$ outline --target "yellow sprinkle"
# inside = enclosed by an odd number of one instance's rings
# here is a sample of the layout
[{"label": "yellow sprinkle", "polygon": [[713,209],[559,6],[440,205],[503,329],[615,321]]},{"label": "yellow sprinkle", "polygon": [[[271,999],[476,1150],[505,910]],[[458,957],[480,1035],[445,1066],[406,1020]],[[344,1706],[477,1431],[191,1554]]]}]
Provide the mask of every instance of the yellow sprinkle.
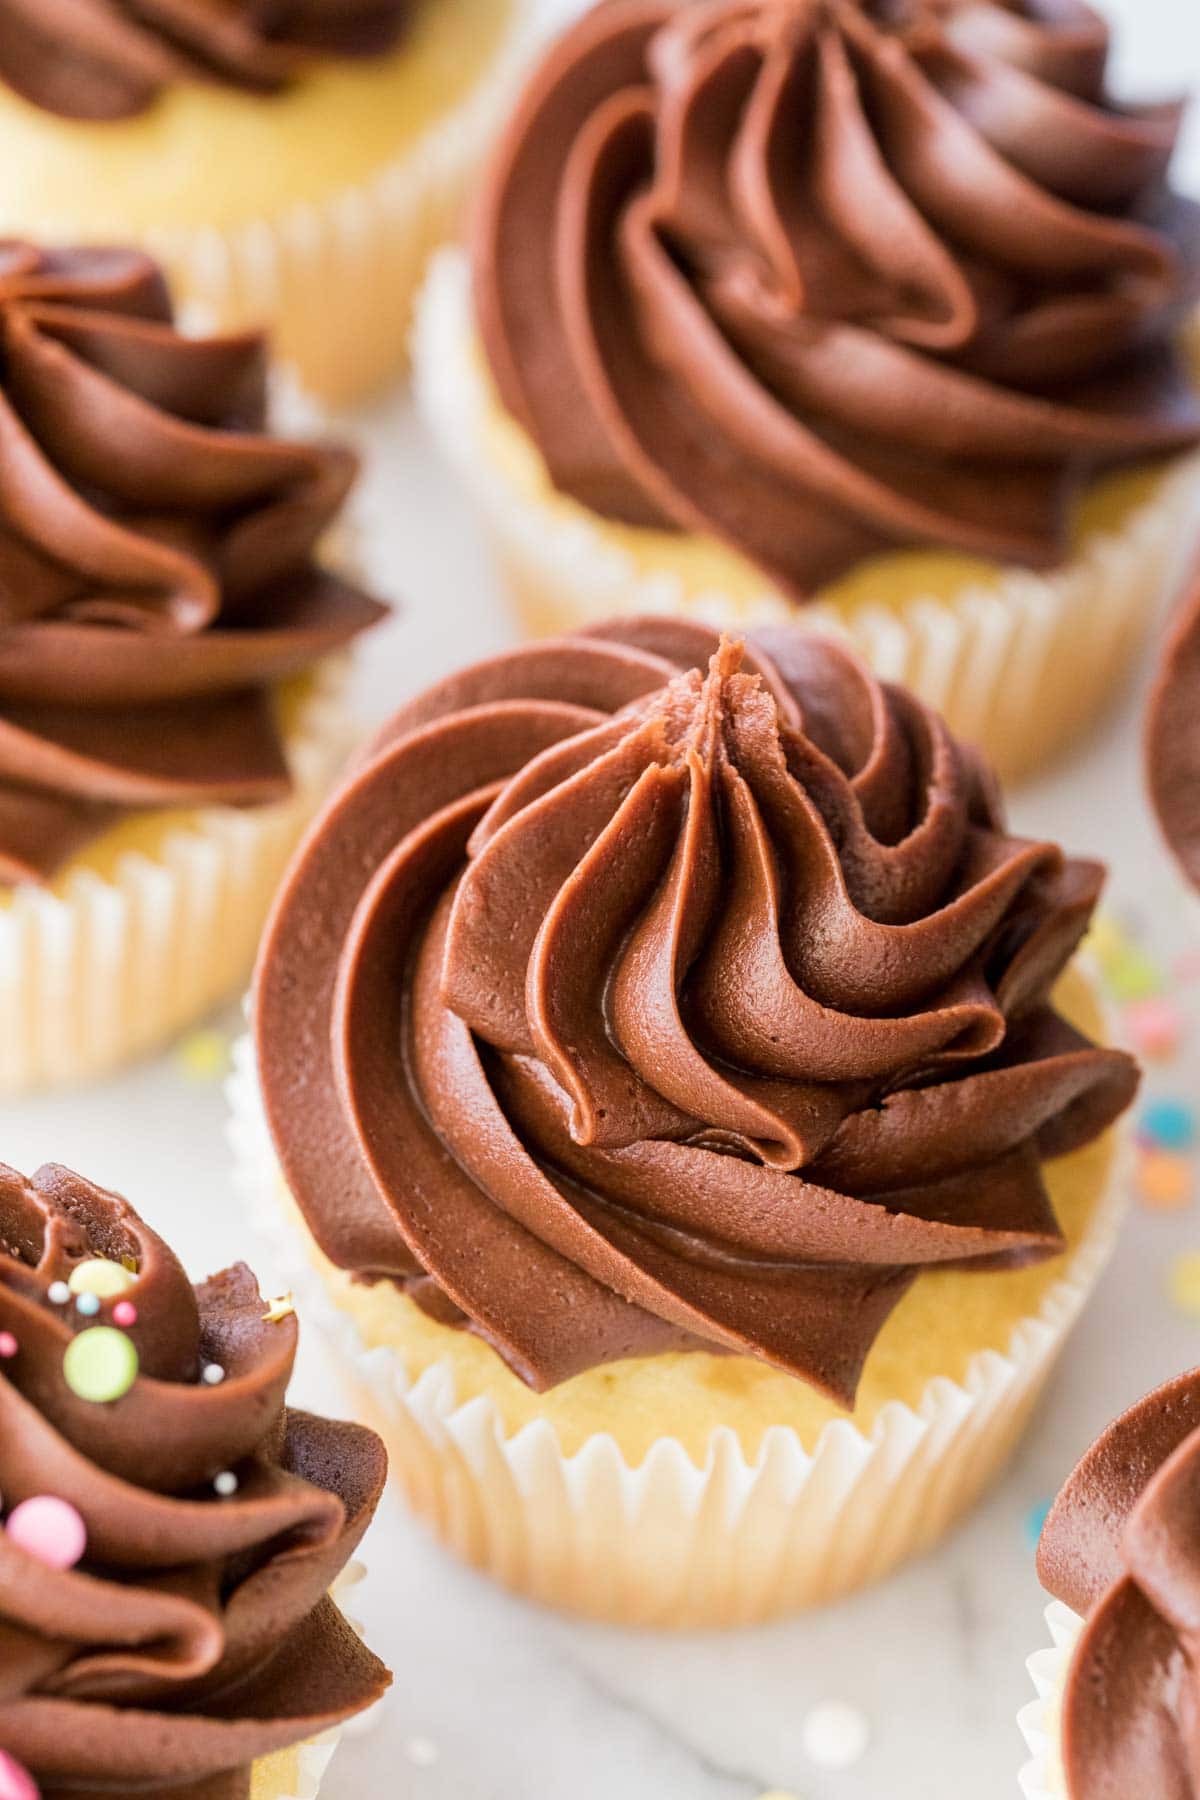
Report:
[{"label": "yellow sprinkle", "polygon": [[1178,1256],[1171,1265],[1168,1278],[1168,1290],[1172,1303],[1181,1311],[1200,1318],[1200,1252],[1192,1252]]},{"label": "yellow sprinkle", "polygon": [[186,1077],[197,1082],[209,1082],[221,1079],[227,1071],[229,1062],[229,1043],[225,1034],[215,1029],[193,1031],[177,1045],[176,1056],[179,1066]]},{"label": "yellow sprinkle", "polygon": [[68,1284],[72,1295],[91,1294],[103,1300],[117,1298],[136,1283],[136,1274],[121,1263],[101,1258],[93,1258],[79,1264],[72,1271]]},{"label": "yellow sprinkle", "polygon": [[294,1300],[291,1292],[269,1301],[267,1311],[263,1316],[264,1322],[275,1324],[281,1322],[295,1312]]}]

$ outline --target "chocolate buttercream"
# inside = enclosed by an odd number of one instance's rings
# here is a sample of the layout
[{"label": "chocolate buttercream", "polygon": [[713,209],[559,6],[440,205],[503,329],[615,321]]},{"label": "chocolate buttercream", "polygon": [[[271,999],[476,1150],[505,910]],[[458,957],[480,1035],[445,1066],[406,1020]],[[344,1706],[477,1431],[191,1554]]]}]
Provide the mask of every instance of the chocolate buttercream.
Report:
[{"label": "chocolate buttercream", "polygon": [[[61,1167],[46,1166],[29,1180],[0,1166],[0,1329],[16,1341],[15,1353],[0,1360],[0,1497],[8,1512],[34,1497],[51,1496],[75,1506],[88,1530],[85,1557],[68,1571],[46,1567],[0,1530],[0,1744],[32,1772],[46,1800],[98,1800],[101,1794],[204,1800],[247,1800],[254,1760],[316,1736],[377,1700],[391,1679],[327,1597],[370,1522],[386,1477],[386,1456],[375,1434],[284,1407],[298,1339],[295,1316],[268,1321],[254,1276],[241,1264],[194,1288],[169,1248],[122,1200]],[[114,1299],[89,1319],[51,1296],[80,1263],[96,1257],[127,1264],[136,1278],[119,1300],[135,1307],[137,1321],[124,1327],[139,1353],[140,1377],[123,1399],[102,1406],[79,1398],[64,1378],[64,1354],[80,1328],[113,1325]],[[213,1484],[222,1472],[237,1476],[237,1493],[222,1499]],[[225,1371],[218,1386],[202,1379],[208,1364]]]},{"label": "chocolate buttercream", "polygon": [[1200,1646],[1200,1369],[1166,1384],[1121,1416],[1088,1452],[1063,1489],[1047,1520],[1037,1562],[1044,1587],[1087,1619],[1067,1677],[1062,1710],[1063,1757],[1070,1800],[1193,1800],[1200,1791],[1200,1687],[1196,1681]]},{"label": "chocolate buttercream", "polygon": [[1181,107],[1120,108],[1106,94],[1107,27],[1080,0],[606,0],[549,50],[493,159],[478,218],[474,257],[477,318],[502,401],[539,447],[556,488],[616,521],[709,534],[747,556],[798,600],[872,554],[905,546],[934,546],[1035,566],[1056,565],[1067,551],[1070,502],[1083,481],[1104,465],[1172,450],[1200,438],[1200,404],[1174,341],[1196,295],[1200,213],[1166,185]]},{"label": "chocolate buttercream", "polygon": [[1200,888],[1200,727],[1200,573],[1198,569],[1182,598],[1163,650],[1147,712],[1145,732],[1145,753],[1148,787],[1165,839],[1181,870],[1193,887]]},{"label": "chocolate buttercream", "polygon": [[289,779],[271,687],[333,652],[383,615],[382,605],[320,566],[318,546],[354,482],[355,459],[341,447],[283,441],[267,434],[265,344],[257,334],[193,340],[176,331],[165,283],[153,262],[133,252],[92,249],[50,252],[10,243],[0,250],[0,884],[48,879],[68,856],[128,809],[213,803],[256,804],[287,794]]},{"label": "chocolate buttercream", "polygon": [[147,110],[165,88],[181,82],[213,82],[245,90],[271,93],[287,86],[319,57],[367,57],[387,52],[399,43],[412,15],[412,0],[0,0],[0,80],[42,109],[76,120],[118,120]]},{"label": "chocolate buttercream", "polygon": [[787,628],[736,645],[699,626],[647,618],[512,651],[451,677],[404,708],[324,814],[292,868],[264,943],[256,984],[255,1023],[266,1108],[289,1185],[324,1251],[344,1269],[401,1283],[440,1317],[469,1324],[536,1388],[623,1356],[688,1346],[739,1352],[790,1370],[849,1405],[871,1341],[921,1268],[1011,1268],[1063,1250],[1040,1165],[1096,1135],[1130,1102],[1137,1076],[1129,1058],[1087,1042],[1055,1013],[1048,993],[1088,923],[1103,871],[1007,833],[990,774],[915,698],[881,684],[839,647]]}]

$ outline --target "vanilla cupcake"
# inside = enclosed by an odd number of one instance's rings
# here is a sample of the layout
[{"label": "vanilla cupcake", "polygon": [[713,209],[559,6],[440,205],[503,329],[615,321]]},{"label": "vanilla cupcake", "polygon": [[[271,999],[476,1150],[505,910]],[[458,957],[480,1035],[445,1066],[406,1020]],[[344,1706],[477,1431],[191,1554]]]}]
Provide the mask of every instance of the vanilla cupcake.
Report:
[{"label": "vanilla cupcake", "polygon": [[169,269],[179,293],[211,328],[271,327],[277,350],[311,392],[334,404],[354,400],[403,370],[412,303],[430,249],[453,233],[468,184],[503,108],[544,0],[202,0],[75,0],[68,6],[0,2],[0,234],[64,243],[125,242],[143,246]]},{"label": "vanilla cupcake", "polygon": [[675,619],[647,619],[511,652],[470,668],[418,697],[392,722],[311,832],[283,887],[262,950],[253,1005],[258,1066],[275,1155],[256,1124],[251,1080],[237,1092],[239,1162],[261,1212],[299,1216],[297,1280],[337,1335],[414,1505],[461,1555],[536,1598],[614,1620],[675,1625],[732,1624],[815,1603],[860,1586],[937,1541],[1001,1467],[1112,1242],[1116,1211],[1111,1126],[1137,1087],[1130,1059],[1098,1045],[1097,1005],[1079,975],[1057,985],[1092,912],[1102,871],[1006,833],[991,777],[919,701],[879,685],[841,648],[790,628],[737,644]]},{"label": "vanilla cupcake", "polygon": [[177,333],[160,271],[136,252],[0,247],[0,435],[0,1018],[0,1095],[97,1076],[162,1043],[244,982],[278,876],[348,748],[341,703],[345,645],[383,614],[381,605],[322,564],[320,546],[355,477],[354,457],[337,446],[286,442],[266,434],[265,345],[255,336],[194,340]]},{"label": "vanilla cupcake", "polygon": [[0,1786],[6,1794],[48,1800],[104,1793],[155,1800],[202,1793],[206,1800],[312,1800],[341,1725],[381,1697],[391,1679],[330,1599],[372,1518],[387,1472],[383,1445],[360,1426],[326,1421],[284,1406],[298,1339],[294,1314],[266,1306],[244,1264],[193,1287],[168,1247],[122,1200],[64,1169],[48,1165],[29,1180],[0,1166],[0,1632],[4,1645],[0,1708]]},{"label": "vanilla cupcake", "polygon": [[1200,406],[1183,342],[1194,308],[1198,215],[1166,186],[1180,109],[1119,107],[1105,91],[1107,29],[1087,5],[919,0],[881,8],[851,0],[799,6],[784,0],[612,0],[592,10],[548,52],[490,162],[474,235],[472,276],[461,257],[439,266],[423,312],[418,373],[428,415],[480,500],[524,622],[533,634],[574,629],[620,612],[668,611],[735,630],[795,621],[845,637],[879,673],[910,686],[1009,776],[1033,770],[1087,727],[1117,685],[1200,533]]},{"label": "vanilla cupcake", "polygon": [[1200,1372],[1193,1371],[1162,1386],[1119,1418],[1084,1457],[1054,1504],[1041,1539],[1037,1564],[1043,1585],[1056,1599],[1048,1614],[1055,1645],[1029,1661],[1040,1695],[1020,1716],[1034,1758],[1021,1774],[1027,1800],[1190,1800],[1198,1790],[1196,1751],[1197,1650],[1196,1573],[1200,1528],[1195,1499],[1200,1472]]}]

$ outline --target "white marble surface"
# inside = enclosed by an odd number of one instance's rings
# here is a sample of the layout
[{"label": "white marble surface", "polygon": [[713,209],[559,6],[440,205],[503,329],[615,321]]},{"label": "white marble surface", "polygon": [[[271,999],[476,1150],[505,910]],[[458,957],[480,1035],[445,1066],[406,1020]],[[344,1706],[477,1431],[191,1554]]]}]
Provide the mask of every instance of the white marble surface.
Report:
[{"label": "white marble surface", "polygon": [[[1030,1693],[1023,1662],[1046,1637],[1025,1525],[1099,1426],[1153,1382],[1200,1359],[1200,1323],[1169,1310],[1163,1284],[1173,1255],[1200,1246],[1200,1213],[1163,1217],[1134,1215],[1113,1266],[1069,1352],[1061,1376],[1006,1481],[938,1557],[834,1611],[765,1630],[681,1640],[603,1630],[550,1617],[497,1592],[446,1559],[390,1500],[367,1544],[373,1578],[357,1608],[398,1679],[379,1716],[341,1752],[322,1791],[331,1800],[510,1800],[570,1793],[574,1800],[748,1800],[776,1788],[806,1800],[1012,1800],[1023,1749],[1013,1718]],[[0,1157],[21,1168],[60,1159],[128,1193],[172,1239],[199,1276],[248,1249],[231,1193],[220,1087],[189,1081],[170,1057],[95,1092],[0,1110]],[[364,719],[379,717],[417,684],[504,641],[507,628],[473,522],[401,402],[354,426],[376,454],[366,492],[378,581],[405,601],[405,613],[369,645],[361,681]],[[1199,936],[1149,822],[1139,786],[1136,696],[1071,766],[1014,800],[1015,823],[1111,860],[1114,903],[1145,921],[1161,954]],[[1140,21],[1137,53],[1126,60],[1136,79],[1158,91],[1200,76],[1200,31],[1191,0],[1129,0],[1112,11]],[[823,1774],[806,1758],[801,1733],[808,1709],[826,1699],[851,1699],[871,1721],[871,1749],[854,1768]],[[316,1343],[308,1342],[297,1391],[305,1401],[338,1410],[341,1397]],[[1198,1095],[1200,1036],[1182,1062],[1154,1078],[1154,1087]],[[1193,132],[1187,157],[1200,190],[1200,140]]]}]

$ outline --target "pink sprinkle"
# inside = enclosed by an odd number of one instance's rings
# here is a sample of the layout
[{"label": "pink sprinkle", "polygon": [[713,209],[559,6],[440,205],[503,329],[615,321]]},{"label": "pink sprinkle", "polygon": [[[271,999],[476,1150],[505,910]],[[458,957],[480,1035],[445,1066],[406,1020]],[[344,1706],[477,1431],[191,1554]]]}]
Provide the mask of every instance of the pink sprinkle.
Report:
[{"label": "pink sprinkle", "polygon": [[[17,1340],[9,1331],[0,1332],[0,1359],[12,1359],[17,1355],[19,1346]],[[2,1794],[0,1800],[3,1800]]]},{"label": "pink sprinkle", "polygon": [[26,1769],[5,1752],[0,1749],[0,1800],[39,1800],[39,1789]]},{"label": "pink sprinkle", "polygon": [[113,1320],[115,1325],[123,1329],[128,1329],[137,1323],[138,1314],[136,1306],[132,1302],[126,1301],[119,1301],[113,1309]]},{"label": "pink sprinkle", "polygon": [[1179,1010],[1169,999],[1153,998],[1131,1004],[1125,1011],[1125,1023],[1134,1047],[1147,1057],[1164,1059],[1176,1054],[1183,1032],[1183,1019]]},{"label": "pink sprinkle", "polygon": [[8,1519],[7,1534],[10,1540],[34,1559],[55,1570],[66,1571],[76,1566],[83,1557],[87,1541],[86,1525],[78,1510],[69,1503],[53,1496],[39,1496],[25,1501],[15,1508]]}]

